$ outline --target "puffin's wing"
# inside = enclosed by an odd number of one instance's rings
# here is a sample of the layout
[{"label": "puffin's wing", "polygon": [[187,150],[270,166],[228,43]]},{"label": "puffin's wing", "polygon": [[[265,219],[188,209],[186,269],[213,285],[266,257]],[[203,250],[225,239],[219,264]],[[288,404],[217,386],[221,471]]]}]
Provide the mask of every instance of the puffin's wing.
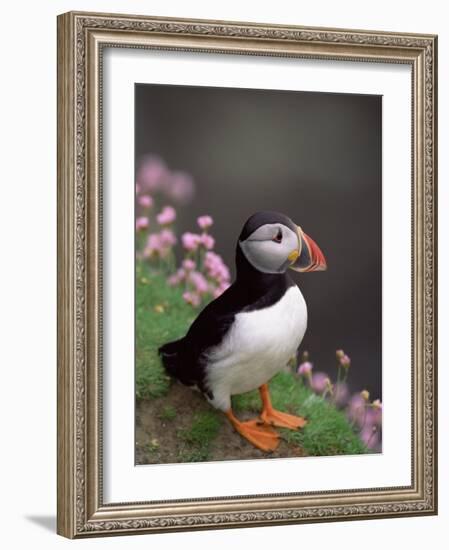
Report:
[{"label": "puffin's wing", "polygon": [[220,296],[205,307],[192,324],[185,338],[186,344],[188,344],[196,357],[200,358],[201,354],[213,347],[219,345],[232,325],[238,313],[251,311],[268,307],[278,301],[289,287],[294,284],[290,278],[284,278],[280,285],[271,283],[269,288],[263,287],[259,294],[255,293],[251,296],[246,288],[243,288],[236,283],[232,285]]},{"label": "puffin's wing", "polygon": [[185,338],[185,342],[195,356],[199,360],[202,354],[206,352],[210,349],[220,344],[223,339],[234,322],[235,316],[239,309],[232,297],[232,286],[217,299],[207,305],[201,312],[192,324]]},{"label": "puffin's wing", "polygon": [[236,312],[236,302],[230,287],[218,298],[206,306],[200,313],[191,326],[185,337],[165,344],[158,349],[163,365],[169,374],[187,385],[196,385],[205,392],[204,384],[204,355],[210,349],[220,343],[232,325]]}]

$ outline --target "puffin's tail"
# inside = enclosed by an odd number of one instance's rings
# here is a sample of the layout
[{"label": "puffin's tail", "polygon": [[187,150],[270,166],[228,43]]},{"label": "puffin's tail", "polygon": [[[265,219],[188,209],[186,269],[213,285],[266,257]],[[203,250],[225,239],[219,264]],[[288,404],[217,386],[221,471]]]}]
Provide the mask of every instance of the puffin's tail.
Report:
[{"label": "puffin's tail", "polygon": [[171,376],[179,380],[183,383],[189,385],[189,381],[185,377],[185,369],[182,368],[183,364],[183,359],[182,361],[183,354],[182,352],[184,348],[184,338],[171,342],[169,342],[160,347],[158,350],[163,365],[167,373]]}]

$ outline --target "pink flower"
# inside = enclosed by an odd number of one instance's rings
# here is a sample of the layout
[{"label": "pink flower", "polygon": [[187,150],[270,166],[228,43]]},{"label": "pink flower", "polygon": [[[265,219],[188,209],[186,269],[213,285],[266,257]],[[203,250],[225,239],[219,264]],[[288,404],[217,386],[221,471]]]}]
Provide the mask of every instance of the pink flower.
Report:
[{"label": "pink flower", "polygon": [[176,244],[177,240],[175,235],[171,229],[166,228],[161,230],[159,234],[160,241],[163,247],[170,247]]},{"label": "pink flower", "polygon": [[220,256],[214,252],[207,252],[205,255],[204,261],[205,267],[212,269],[215,266],[222,263],[222,260]]},{"label": "pink flower", "polygon": [[137,174],[137,182],[140,190],[148,192],[154,192],[162,190],[166,185],[169,174],[168,170],[164,162],[160,158],[153,155],[145,156],[140,165]]},{"label": "pink flower", "polygon": [[148,247],[156,250],[162,248],[162,244],[160,239],[160,235],[157,233],[153,233],[155,234],[151,234],[148,236],[147,245]]},{"label": "pink flower", "polygon": [[365,407],[366,409],[366,403],[362,396],[359,393],[352,396],[349,401],[347,413],[349,418],[352,422],[356,423],[360,426],[363,424],[366,416]]},{"label": "pink flower", "polygon": [[210,235],[206,233],[203,233],[200,238],[201,243],[205,248],[209,250],[213,249],[213,248],[215,244],[215,239]]},{"label": "pink flower", "polygon": [[178,269],[176,273],[171,275],[167,280],[168,284],[171,286],[176,286],[185,280],[186,274],[184,270],[185,269]]},{"label": "pink flower", "polygon": [[201,301],[200,296],[194,292],[184,292],[183,295],[183,299],[189,304],[195,307],[199,306],[199,305]]},{"label": "pink flower", "polygon": [[207,215],[204,215],[197,218],[197,223],[199,227],[203,230],[207,229],[213,225],[213,220],[211,216]]},{"label": "pink flower", "polygon": [[380,426],[382,425],[382,405],[379,400],[375,400],[367,410],[367,422],[369,422],[375,425]]},{"label": "pink flower", "polygon": [[349,390],[347,384],[343,382],[340,382],[335,384],[334,389],[334,402],[338,407],[342,407],[347,403],[349,396]]},{"label": "pink flower", "polygon": [[184,259],[182,263],[182,267],[187,271],[191,271],[195,269],[196,265],[194,261],[191,259],[188,258]]},{"label": "pink flower", "polygon": [[165,206],[160,213],[156,216],[157,222],[161,225],[168,225],[174,222],[176,218],[176,212],[173,207],[169,206]]},{"label": "pink flower", "polygon": [[312,372],[313,364],[307,361],[300,364],[297,370],[298,374],[301,375],[305,376],[311,373]]},{"label": "pink flower", "polygon": [[189,274],[189,281],[194,285],[196,292],[200,294],[204,294],[208,292],[209,290],[209,286],[207,281],[201,272],[193,271]]},{"label": "pink flower", "polygon": [[222,260],[221,256],[213,252],[206,252],[204,260],[204,266],[209,277],[210,277],[216,280],[220,283],[229,282],[230,278],[230,274],[229,270]]},{"label": "pink flower", "polygon": [[193,180],[189,174],[182,172],[173,172],[169,181],[167,188],[167,192],[172,199],[179,203],[185,204],[190,201],[193,196],[194,192],[194,185]]},{"label": "pink flower", "polygon": [[196,234],[188,232],[187,232],[182,235],[182,244],[185,249],[191,251],[193,251],[197,249],[200,241],[200,236]]},{"label": "pink flower", "polygon": [[340,365],[345,368],[349,368],[350,367],[351,361],[348,355],[344,354],[339,358]]},{"label": "pink flower", "polygon": [[139,205],[145,208],[150,208],[153,204],[153,200],[151,196],[147,195],[143,195],[139,197],[138,200]]},{"label": "pink flower", "polygon": [[186,276],[186,273],[184,269],[180,268],[179,268],[176,273],[180,280],[180,281],[185,280]]},{"label": "pink flower", "polygon": [[149,234],[146,246],[144,250],[144,257],[150,258],[157,254],[161,253],[163,249],[163,245],[160,238],[160,235],[156,233],[157,234]]},{"label": "pink flower", "polygon": [[230,286],[228,283],[221,283],[219,286],[214,288],[213,292],[213,296],[215,299],[222,295]]},{"label": "pink flower", "polygon": [[328,375],[322,372],[318,372],[312,376],[311,383],[311,387],[313,391],[319,394],[321,394],[328,388],[329,380]]},{"label": "pink flower", "polygon": [[379,446],[380,440],[380,436],[378,428],[375,426],[367,424],[360,433],[360,438],[365,445],[370,449],[374,449]]},{"label": "pink flower", "polygon": [[221,264],[221,265],[217,267],[215,275],[216,279],[221,283],[230,281],[230,273],[228,268],[225,264]]},{"label": "pink flower", "polygon": [[170,286],[177,286],[180,282],[180,281],[177,275],[175,274],[171,274],[167,279],[167,284]]},{"label": "pink flower", "polygon": [[137,217],[136,220],[136,230],[138,231],[143,230],[148,228],[149,224],[149,222],[148,217],[141,216],[143,217]]},{"label": "pink flower", "polygon": [[214,299],[216,299],[223,294],[223,292],[220,287],[215,287],[212,293]]},{"label": "pink flower", "polygon": [[158,255],[161,257],[166,257],[170,252],[171,248],[176,242],[176,238],[173,232],[169,229],[164,229],[159,233],[154,233],[149,235],[146,246],[144,250],[144,256],[148,258]]}]

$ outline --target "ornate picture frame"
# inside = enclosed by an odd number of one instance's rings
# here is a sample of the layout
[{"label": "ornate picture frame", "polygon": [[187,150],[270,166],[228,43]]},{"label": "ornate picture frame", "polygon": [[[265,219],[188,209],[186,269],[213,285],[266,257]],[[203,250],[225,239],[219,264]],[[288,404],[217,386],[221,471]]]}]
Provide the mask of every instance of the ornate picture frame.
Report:
[{"label": "ornate picture frame", "polygon": [[[437,235],[436,231],[437,167],[437,36],[429,35],[282,26],[245,23],[70,12],[58,17],[58,470],[58,533],[69,538],[111,535],[313,522],[427,515],[437,513],[437,329]],[[103,52],[107,48],[120,48],[228,54],[322,60],[398,64],[409,66],[411,70],[412,124],[411,283],[412,293],[411,328],[411,484],[404,486],[315,491],[237,496],[228,495],[204,498],[153,500],[150,489],[146,502],[104,502],[103,391],[103,186],[102,123]]]}]

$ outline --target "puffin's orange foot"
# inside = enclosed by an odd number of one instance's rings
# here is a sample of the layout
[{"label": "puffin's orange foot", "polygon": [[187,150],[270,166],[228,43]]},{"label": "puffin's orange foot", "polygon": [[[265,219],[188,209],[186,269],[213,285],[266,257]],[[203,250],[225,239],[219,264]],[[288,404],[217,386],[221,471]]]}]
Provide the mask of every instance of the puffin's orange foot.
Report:
[{"label": "puffin's orange foot", "polygon": [[272,408],[268,410],[264,409],[261,414],[261,419],[265,424],[272,425],[279,427],[287,428],[292,429],[299,429],[305,426],[307,422],[303,417],[296,416],[276,410]]},{"label": "puffin's orange foot", "polygon": [[237,432],[241,435],[256,447],[266,452],[274,451],[278,447],[280,439],[279,436],[274,429],[267,425],[261,423],[259,419],[250,420],[243,422],[238,420],[233,414],[231,410],[226,412],[226,414]]},{"label": "puffin's orange foot", "polygon": [[263,451],[268,452],[274,451],[278,447],[280,438],[276,431],[266,424],[261,424],[259,420],[251,420],[244,422],[239,422],[238,424],[234,424],[235,430],[255,446]]}]

